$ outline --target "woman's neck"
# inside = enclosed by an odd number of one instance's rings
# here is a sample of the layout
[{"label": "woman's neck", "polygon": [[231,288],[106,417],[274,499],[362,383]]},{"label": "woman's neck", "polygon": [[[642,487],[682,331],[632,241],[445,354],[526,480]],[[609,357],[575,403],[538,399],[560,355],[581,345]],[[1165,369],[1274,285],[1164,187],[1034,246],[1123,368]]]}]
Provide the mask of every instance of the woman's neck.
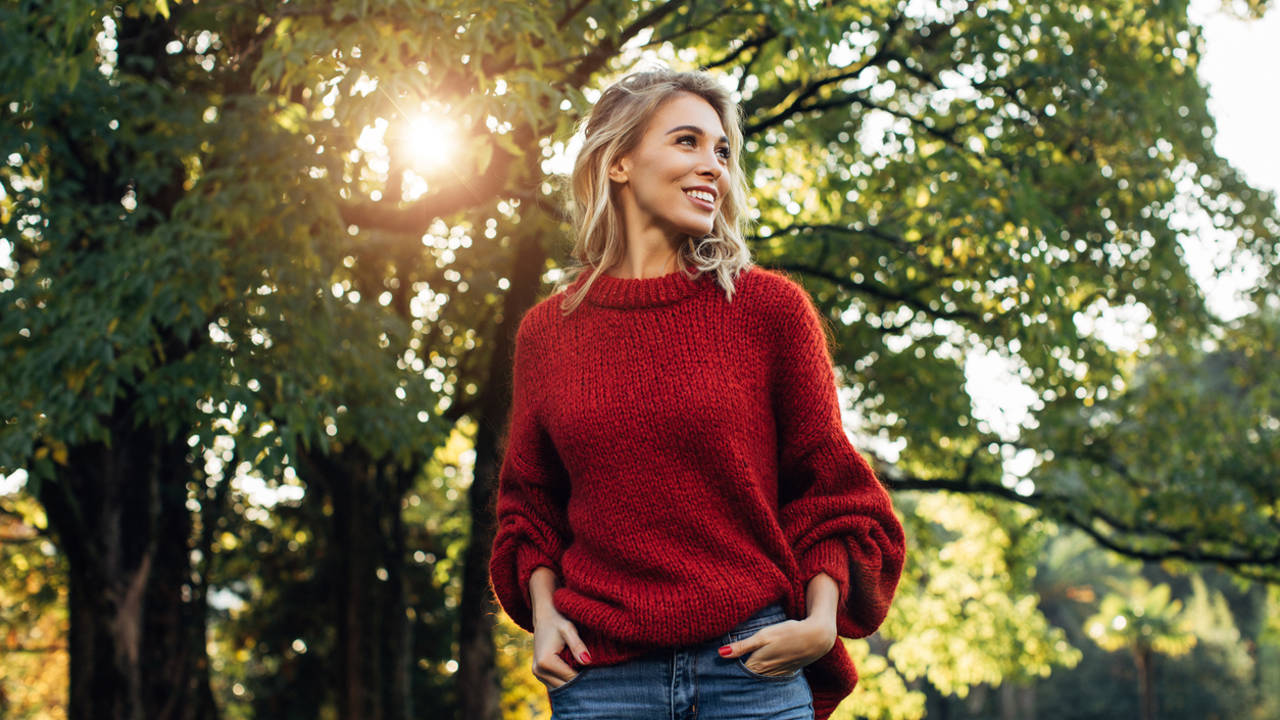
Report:
[{"label": "woman's neck", "polygon": [[656,248],[647,252],[637,248],[629,248],[622,260],[606,271],[606,274],[619,279],[640,279],[660,277],[684,268],[678,247]]}]

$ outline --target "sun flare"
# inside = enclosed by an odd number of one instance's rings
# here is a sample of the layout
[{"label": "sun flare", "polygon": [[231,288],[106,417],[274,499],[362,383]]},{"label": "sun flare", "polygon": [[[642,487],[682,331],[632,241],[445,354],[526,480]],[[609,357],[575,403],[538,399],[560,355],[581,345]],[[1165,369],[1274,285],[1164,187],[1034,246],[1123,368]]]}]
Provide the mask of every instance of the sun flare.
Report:
[{"label": "sun flare", "polygon": [[420,173],[444,167],[454,156],[457,141],[455,128],[451,122],[436,115],[424,112],[412,115],[405,119],[400,136],[400,147],[409,166]]}]

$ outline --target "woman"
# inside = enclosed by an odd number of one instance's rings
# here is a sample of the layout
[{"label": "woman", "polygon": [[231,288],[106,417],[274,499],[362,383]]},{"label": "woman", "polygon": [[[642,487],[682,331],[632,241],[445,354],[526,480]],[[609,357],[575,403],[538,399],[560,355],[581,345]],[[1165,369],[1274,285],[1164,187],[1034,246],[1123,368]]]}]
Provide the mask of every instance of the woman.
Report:
[{"label": "woman", "polygon": [[844,434],[832,367],[821,319],[803,289],[781,273],[754,267],[742,237],[746,192],[739,160],[742,144],[737,107],[727,92],[705,73],[654,71],[630,75],[604,92],[588,120],[572,183],[579,274],[523,317],[517,330],[512,408],[496,506],[497,526],[490,571],[496,596],[516,624],[534,633],[534,674],[546,685],[555,718],[825,718],[853,688],[857,673],[836,634],[858,638],[874,632],[886,614],[901,573],[905,541],[887,493]]}]

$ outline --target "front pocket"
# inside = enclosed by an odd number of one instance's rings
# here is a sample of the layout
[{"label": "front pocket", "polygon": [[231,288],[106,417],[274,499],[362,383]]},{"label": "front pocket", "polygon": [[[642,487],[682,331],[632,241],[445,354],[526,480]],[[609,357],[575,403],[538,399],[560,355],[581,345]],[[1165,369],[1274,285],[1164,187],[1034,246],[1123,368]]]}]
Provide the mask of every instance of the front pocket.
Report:
[{"label": "front pocket", "polygon": [[737,665],[744,673],[753,678],[767,681],[782,682],[792,680],[800,674],[801,670],[797,669],[781,675],[768,675],[756,672],[746,666],[746,660],[750,655],[737,658]]},{"label": "front pocket", "polygon": [[582,678],[585,673],[586,668],[583,668],[578,670],[576,675],[568,681],[560,685],[553,688],[546,684],[545,682],[543,683],[546,688],[549,695],[557,694],[562,691],[575,684]]},{"label": "front pocket", "polygon": [[[746,666],[746,661],[752,654],[738,657],[736,665],[745,674],[753,678],[768,681],[786,681],[794,679],[800,674],[801,670],[799,669],[780,675],[768,675],[756,672]],[[747,629],[736,629],[728,634],[728,642],[736,642],[750,637],[770,626],[786,621],[786,617],[774,622],[769,622],[761,626]]]}]

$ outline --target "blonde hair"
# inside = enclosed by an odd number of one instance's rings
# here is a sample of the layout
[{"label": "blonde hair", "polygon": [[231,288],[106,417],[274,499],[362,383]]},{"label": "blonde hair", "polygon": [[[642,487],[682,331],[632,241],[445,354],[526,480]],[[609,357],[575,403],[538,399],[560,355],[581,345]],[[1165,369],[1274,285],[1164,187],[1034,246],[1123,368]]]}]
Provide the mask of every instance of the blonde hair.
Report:
[{"label": "blonde hair", "polygon": [[565,315],[578,307],[597,277],[624,258],[626,241],[620,208],[614,201],[608,170],[614,161],[635,148],[646,130],[651,116],[667,101],[680,93],[690,93],[708,102],[719,117],[729,143],[729,189],[714,220],[710,234],[701,238],[688,237],[677,252],[681,269],[690,280],[705,272],[713,273],[730,302],[734,293],[734,278],[752,265],[751,255],[743,237],[747,219],[747,187],[740,160],[743,142],[739,107],[728,92],[708,72],[680,72],[663,69],[631,73],[605,90],[582,125],[584,139],[570,178],[570,213],[576,233],[572,256],[579,264],[568,269],[555,290],[566,289],[586,270],[592,273],[576,293],[567,294],[560,306]]}]

